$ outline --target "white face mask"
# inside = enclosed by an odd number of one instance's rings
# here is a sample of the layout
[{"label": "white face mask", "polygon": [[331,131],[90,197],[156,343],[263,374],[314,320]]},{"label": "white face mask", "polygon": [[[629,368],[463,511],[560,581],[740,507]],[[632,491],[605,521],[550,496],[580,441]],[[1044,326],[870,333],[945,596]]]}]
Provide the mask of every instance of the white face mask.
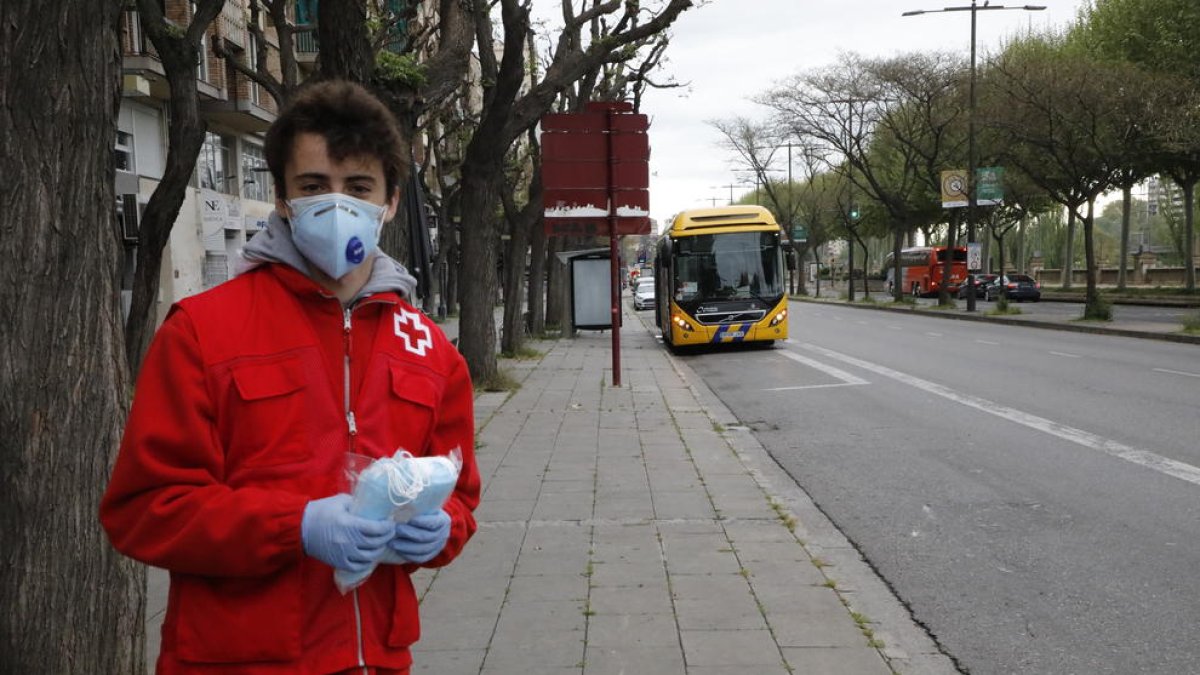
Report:
[{"label": "white face mask", "polygon": [[287,200],[287,204],[291,214],[290,222],[296,247],[307,260],[333,279],[339,279],[364,262],[376,248],[387,208],[340,193],[329,193]]}]

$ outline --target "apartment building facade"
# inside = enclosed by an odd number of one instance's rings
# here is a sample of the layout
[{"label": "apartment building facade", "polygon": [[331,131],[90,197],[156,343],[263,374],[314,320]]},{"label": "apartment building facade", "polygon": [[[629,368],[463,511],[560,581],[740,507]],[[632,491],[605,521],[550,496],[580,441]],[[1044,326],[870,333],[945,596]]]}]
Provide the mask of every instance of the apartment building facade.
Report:
[{"label": "apartment building facade", "polygon": [[[207,126],[205,140],[164,255],[158,302],[159,321],[173,302],[221,283],[232,276],[238,250],[263,226],[274,207],[274,192],[263,151],[263,136],[278,112],[274,100],[263,88],[235,69],[214,47],[252,69],[257,68],[258,46],[251,24],[250,0],[228,0],[203,37],[196,73],[201,115]],[[169,88],[164,69],[144,29],[141,15],[131,6],[122,15],[121,45],[123,58],[122,96],[115,143],[117,211],[126,249],[121,291],[126,309],[131,295],[138,226],[141,213],[164,174],[168,145]],[[166,20],[183,29],[189,26],[197,8],[193,0],[163,0],[161,4]],[[264,11],[259,18],[267,44],[268,70],[279,78],[278,42],[275,30]],[[308,38],[297,43],[297,60],[302,71],[312,69],[315,59],[315,40]],[[303,13],[315,4],[312,0],[298,0],[289,10]]]}]

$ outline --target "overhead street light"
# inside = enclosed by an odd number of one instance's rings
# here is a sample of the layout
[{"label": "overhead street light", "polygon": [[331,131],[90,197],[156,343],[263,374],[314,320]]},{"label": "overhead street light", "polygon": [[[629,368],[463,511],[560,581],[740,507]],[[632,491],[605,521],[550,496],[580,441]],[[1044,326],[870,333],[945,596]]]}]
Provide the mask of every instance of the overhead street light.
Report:
[{"label": "overhead street light", "polygon": [[[990,0],[985,0],[981,6],[977,0],[971,0],[971,4],[967,6],[946,7],[941,9],[907,11],[902,13],[902,17],[915,16],[936,13],[969,11],[971,15],[970,32],[970,75],[968,129],[968,244],[975,244],[975,215],[977,203],[975,180],[976,164],[975,126],[976,106],[976,16],[978,11],[1006,10],[1033,11],[1045,10],[1047,6],[1037,5],[1010,6],[990,4]],[[976,311],[976,299],[974,289],[975,274],[968,268],[968,277],[967,312]],[[952,257],[953,242],[950,243],[948,255]]]}]

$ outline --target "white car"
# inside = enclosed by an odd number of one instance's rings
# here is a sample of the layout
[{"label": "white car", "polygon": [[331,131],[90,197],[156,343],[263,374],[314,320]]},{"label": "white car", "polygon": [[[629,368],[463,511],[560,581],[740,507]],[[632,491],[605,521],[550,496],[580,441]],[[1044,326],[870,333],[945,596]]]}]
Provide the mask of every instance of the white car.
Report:
[{"label": "white car", "polygon": [[634,306],[635,310],[649,309],[653,307],[655,303],[655,280],[651,277],[641,277],[633,294]]}]

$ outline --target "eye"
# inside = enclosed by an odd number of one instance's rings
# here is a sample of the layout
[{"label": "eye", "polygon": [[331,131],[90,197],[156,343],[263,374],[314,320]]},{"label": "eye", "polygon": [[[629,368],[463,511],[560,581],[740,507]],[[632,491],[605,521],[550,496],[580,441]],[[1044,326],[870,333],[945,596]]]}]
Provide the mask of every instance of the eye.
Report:
[{"label": "eye", "polygon": [[371,194],[371,188],[363,184],[353,184],[348,187],[348,193],[353,196],[359,197]]},{"label": "eye", "polygon": [[319,183],[304,183],[300,185],[299,189],[301,193],[310,195],[313,194],[319,194],[326,191],[323,185]]}]

